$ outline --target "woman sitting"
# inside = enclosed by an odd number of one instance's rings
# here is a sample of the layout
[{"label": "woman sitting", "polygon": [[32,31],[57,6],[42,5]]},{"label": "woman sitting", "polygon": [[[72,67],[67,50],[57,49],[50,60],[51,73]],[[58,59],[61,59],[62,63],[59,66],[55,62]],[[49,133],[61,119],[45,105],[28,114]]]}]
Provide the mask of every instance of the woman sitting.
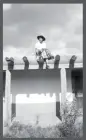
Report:
[{"label": "woman sitting", "polygon": [[46,64],[46,68],[49,68],[48,63],[47,65],[48,61],[48,60],[53,59],[54,59],[54,56],[52,56],[48,49],[46,47],[46,43],[44,41],[46,40],[44,36],[40,35],[41,36],[37,36],[38,41],[35,45],[35,50],[36,58],[38,63],[41,61],[39,60],[43,60]]}]

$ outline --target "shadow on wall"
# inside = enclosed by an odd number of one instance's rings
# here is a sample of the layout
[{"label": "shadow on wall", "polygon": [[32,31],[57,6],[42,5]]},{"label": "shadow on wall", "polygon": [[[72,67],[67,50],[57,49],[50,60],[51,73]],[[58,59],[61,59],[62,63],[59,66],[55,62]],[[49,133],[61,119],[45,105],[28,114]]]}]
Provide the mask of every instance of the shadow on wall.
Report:
[{"label": "shadow on wall", "polygon": [[38,70],[32,70],[28,71],[12,71],[12,84],[11,88],[12,90],[12,94],[14,94],[14,95],[18,93],[19,94],[27,93],[27,94],[31,93],[29,94],[37,93],[41,94],[42,93],[58,93],[56,94],[60,93],[61,89],[60,88],[60,70],[42,70],[44,71]]}]

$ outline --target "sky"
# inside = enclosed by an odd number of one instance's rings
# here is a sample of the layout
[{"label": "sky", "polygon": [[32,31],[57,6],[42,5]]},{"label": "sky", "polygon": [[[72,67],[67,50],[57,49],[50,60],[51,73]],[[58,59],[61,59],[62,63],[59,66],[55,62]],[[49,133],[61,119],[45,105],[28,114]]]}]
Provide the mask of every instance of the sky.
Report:
[{"label": "sky", "polygon": [[47,48],[54,54],[81,54],[83,53],[83,5],[81,4],[3,4],[3,55],[4,57],[8,56],[17,57],[29,56],[33,56],[34,54],[34,48],[35,44],[37,41],[37,35],[41,34],[45,36],[46,40]]},{"label": "sky", "polygon": [[[30,56],[32,57],[34,54],[34,50],[35,44],[37,41],[37,35],[43,34],[46,38],[46,41],[47,47],[52,53],[53,54],[67,54],[65,55],[74,54],[82,54],[83,50],[83,5],[81,4],[3,4],[3,54],[3,58],[7,56],[17,57]],[[45,102],[45,98],[41,96],[40,97],[36,96],[37,97],[31,98],[29,98],[29,102],[38,102]],[[53,99],[49,97],[48,96],[47,103],[48,101],[50,102],[55,100],[54,96]],[[21,101],[23,99],[24,102],[28,102],[26,98],[27,97],[21,97]],[[18,101],[20,100],[20,96],[19,99],[17,96]]]}]

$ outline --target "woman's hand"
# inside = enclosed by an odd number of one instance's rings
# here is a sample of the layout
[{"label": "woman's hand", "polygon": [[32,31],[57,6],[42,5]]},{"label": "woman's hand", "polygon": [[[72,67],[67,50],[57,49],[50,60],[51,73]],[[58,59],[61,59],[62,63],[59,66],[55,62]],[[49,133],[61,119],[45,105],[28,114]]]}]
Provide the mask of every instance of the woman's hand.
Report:
[{"label": "woman's hand", "polygon": [[44,49],[43,47],[42,52],[45,51],[45,47]]},{"label": "woman's hand", "polygon": [[39,50],[37,49],[35,49],[35,55],[37,53],[38,55]]}]

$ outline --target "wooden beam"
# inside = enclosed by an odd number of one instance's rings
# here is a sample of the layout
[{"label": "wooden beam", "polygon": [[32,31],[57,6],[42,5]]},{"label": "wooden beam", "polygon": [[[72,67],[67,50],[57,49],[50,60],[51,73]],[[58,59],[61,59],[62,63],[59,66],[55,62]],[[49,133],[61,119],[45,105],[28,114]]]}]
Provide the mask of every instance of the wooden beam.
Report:
[{"label": "wooden beam", "polygon": [[60,55],[56,55],[54,63],[54,68],[57,69],[59,67]]},{"label": "wooden beam", "polygon": [[74,65],[77,58],[75,55],[73,55],[70,60],[69,64],[69,68],[74,68]]},{"label": "wooden beam", "polygon": [[14,58],[12,57],[10,58],[6,57],[5,60],[7,61],[8,67],[9,70],[13,70],[14,66]]},{"label": "wooden beam", "polygon": [[6,76],[5,89],[5,96],[6,110],[6,121],[9,126],[11,122],[11,72],[8,70],[6,70]]},{"label": "wooden beam", "polygon": [[24,69],[27,70],[29,69],[29,62],[26,56],[23,57],[24,65],[25,63]]}]

